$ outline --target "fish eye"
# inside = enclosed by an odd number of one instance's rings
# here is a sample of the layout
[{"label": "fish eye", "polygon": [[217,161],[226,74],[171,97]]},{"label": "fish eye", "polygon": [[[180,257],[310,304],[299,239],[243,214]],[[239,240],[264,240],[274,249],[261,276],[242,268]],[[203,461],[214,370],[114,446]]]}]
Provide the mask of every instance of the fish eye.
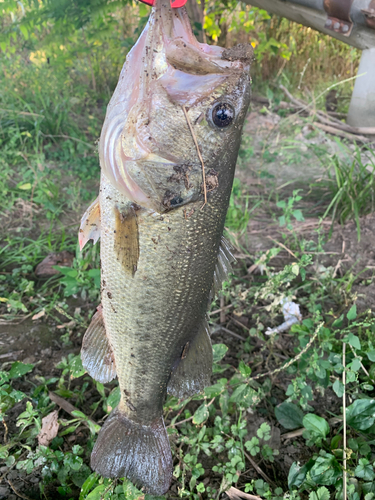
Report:
[{"label": "fish eye", "polygon": [[212,109],[211,114],[212,121],[216,127],[223,129],[229,127],[233,123],[235,116],[235,111],[234,107],[230,104],[226,102],[220,102],[215,105]]}]

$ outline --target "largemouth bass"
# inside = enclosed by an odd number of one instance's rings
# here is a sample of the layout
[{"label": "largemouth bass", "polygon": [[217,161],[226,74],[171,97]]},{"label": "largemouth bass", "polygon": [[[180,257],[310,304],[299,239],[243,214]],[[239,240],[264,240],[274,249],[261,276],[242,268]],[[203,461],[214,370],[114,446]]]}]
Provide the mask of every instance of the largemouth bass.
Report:
[{"label": "largemouth bass", "polygon": [[227,50],[198,43],[193,34],[185,8],[172,9],[168,0],[157,0],[147,25],[137,43],[128,55],[116,89],[109,105],[101,134],[99,150],[102,171],[99,197],[83,215],[79,237],[81,249],[89,239],[101,240],[101,303],[84,337],[81,353],[83,364],[93,378],[103,383],[118,377],[121,394],[120,404],[111,413],[100,432],[91,457],[91,467],[106,477],[126,477],[152,494],[161,495],[168,490],[172,475],[172,457],[163,418],[163,406],[167,392],[179,398],[196,394],[209,384],[212,367],[212,350],[206,316],[210,290],[219,288],[230,260],[230,251],[222,235],[232,184],[242,128],[250,98],[250,77],[251,47],[242,45]]}]

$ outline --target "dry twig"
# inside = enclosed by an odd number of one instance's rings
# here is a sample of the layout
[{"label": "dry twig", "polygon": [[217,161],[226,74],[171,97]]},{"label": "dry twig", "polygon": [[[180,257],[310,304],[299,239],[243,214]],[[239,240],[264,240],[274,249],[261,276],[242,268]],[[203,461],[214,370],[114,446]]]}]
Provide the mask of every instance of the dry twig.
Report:
[{"label": "dry twig", "polygon": [[255,377],[251,377],[248,381],[256,380],[263,377],[268,376],[273,376],[278,373],[285,370],[286,369],[299,359],[300,359],[303,354],[308,351],[308,350],[311,346],[317,337],[321,329],[324,324],[322,321],[318,326],[318,327],[315,333],[309,342],[302,351],[288,362],[279,368],[272,371],[261,374],[256,375]]},{"label": "dry twig", "polygon": [[278,240],[274,240],[271,236],[267,236],[267,238],[274,242],[276,244],[284,249],[291,255],[295,258],[297,259],[296,255],[282,243],[277,241]]},{"label": "dry twig", "polygon": [[276,486],[275,484],[266,474],[256,463],[251,457],[249,454],[244,451],[244,454],[249,461],[253,467],[258,473],[258,474],[262,476],[265,481],[274,486]]},{"label": "dry twig", "polygon": [[[49,394],[49,398],[69,414],[75,418],[76,418],[73,413],[73,412],[81,410],[79,410],[69,402],[56,394],[50,391]],[[86,417],[95,425],[99,425],[94,420],[89,417]],[[89,427],[88,423],[84,421],[82,423],[88,427]]]},{"label": "dry twig", "polygon": [[258,496],[249,494],[242,491],[232,486],[226,491],[225,492],[231,500],[237,500],[242,498],[246,500],[262,500],[262,498]]},{"label": "dry twig", "polygon": [[322,130],[331,134],[339,136],[354,141],[359,141],[363,143],[367,143],[371,140],[361,135],[355,135],[351,133],[341,130],[334,126],[330,126],[315,122],[313,127],[316,127]]},{"label": "dry twig", "polygon": [[11,488],[17,496],[26,500],[32,500],[31,498],[23,494],[22,494],[16,490],[11,480],[9,479],[7,479],[7,481]]}]

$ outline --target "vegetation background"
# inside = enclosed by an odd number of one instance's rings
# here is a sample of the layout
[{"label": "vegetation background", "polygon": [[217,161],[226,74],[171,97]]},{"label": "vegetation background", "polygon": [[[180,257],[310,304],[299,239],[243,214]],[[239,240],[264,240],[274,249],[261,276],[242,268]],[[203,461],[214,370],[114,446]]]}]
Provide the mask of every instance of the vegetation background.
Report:
[{"label": "vegetation background", "polygon": [[[213,385],[200,395],[182,402],[169,398],[164,410],[174,456],[174,479],[168,498],[212,499],[221,497],[278,500],[282,498],[318,500],[374,498],[375,407],[374,396],[375,326],[371,306],[374,263],[371,217],[374,204],[374,146],[355,145],[326,138],[313,127],[311,117],[296,116],[279,104],[284,97],[279,84],[314,104],[314,109],[326,109],[328,92],[334,88],[335,110],[345,114],[361,54],[348,45],[240,2],[212,0],[189,3],[189,11],[197,38],[226,47],[250,41],[256,50],[252,73],[254,94],[263,96],[266,106],[254,104],[244,136],[226,226],[238,258],[233,277],[211,307],[210,316],[215,358]],[[102,421],[117,403],[119,395],[115,382],[103,386],[84,374],[78,351],[83,334],[98,303],[100,275],[98,246],[91,246],[81,254],[77,247],[77,231],[81,215],[97,194],[99,179],[97,143],[106,108],[126,56],[146,23],[151,8],[141,3],[119,0],[0,0],[0,215],[0,419],[2,426],[0,453],[0,498],[132,499],[149,497],[125,480],[106,480],[89,470],[89,456]],[[297,302],[304,320],[286,333],[276,326],[283,322],[283,306]],[[54,431],[45,442],[39,438],[45,417]],[[310,169],[318,165],[323,175],[308,181]],[[275,169],[289,174],[279,182]],[[267,237],[256,246],[258,232]]]}]

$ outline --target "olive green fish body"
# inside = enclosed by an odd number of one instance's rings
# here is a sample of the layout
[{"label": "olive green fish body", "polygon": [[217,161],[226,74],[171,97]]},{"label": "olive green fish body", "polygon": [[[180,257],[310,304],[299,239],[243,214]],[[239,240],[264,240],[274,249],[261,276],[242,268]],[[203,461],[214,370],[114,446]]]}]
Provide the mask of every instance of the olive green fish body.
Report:
[{"label": "olive green fish body", "polygon": [[92,468],[107,477],[125,477],[154,494],[164,494],[169,487],[172,474],[172,461],[169,442],[163,420],[163,405],[168,393],[181,398],[193,395],[209,384],[212,367],[212,349],[205,315],[211,290],[218,286],[218,275],[224,275],[229,253],[222,236],[243,125],[250,98],[250,49],[243,45],[228,51],[198,43],[194,38],[184,9],[171,10],[169,0],[158,0],[148,24],[136,45],[129,54],[108,110],[100,139],[101,182],[99,198],[88,209],[82,219],[79,237],[81,249],[89,239],[101,240],[101,303],[83,339],[82,361],[88,372],[102,384],[118,377],[121,398],[100,432],[91,457]]}]

